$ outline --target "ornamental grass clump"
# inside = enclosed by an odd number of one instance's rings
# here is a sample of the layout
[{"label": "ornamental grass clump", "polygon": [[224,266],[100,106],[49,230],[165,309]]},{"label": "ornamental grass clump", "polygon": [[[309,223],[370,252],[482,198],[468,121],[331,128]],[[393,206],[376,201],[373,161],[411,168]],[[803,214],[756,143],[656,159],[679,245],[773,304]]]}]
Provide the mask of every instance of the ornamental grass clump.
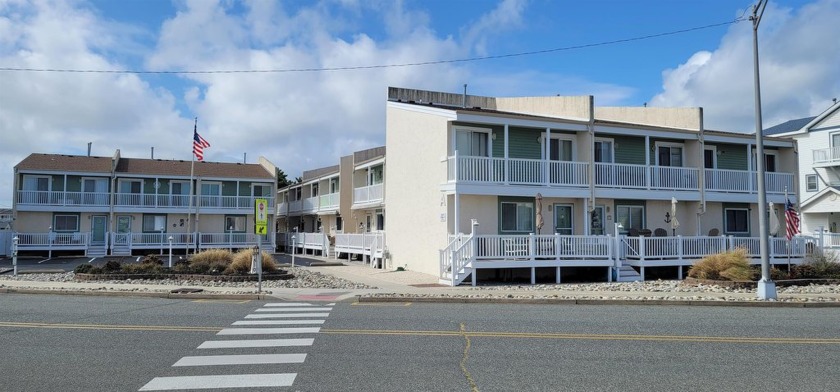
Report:
[{"label": "ornamental grass clump", "polygon": [[200,274],[219,274],[226,270],[233,258],[233,254],[229,250],[223,249],[210,249],[195,254],[189,259],[188,269],[191,273]]},{"label": "ornamental grass clump", "polygon": [[696,279],[742,281],[751,280],[753,272],[749,265],[747,257],[747,251],[743,248],[737,249],[707,256],[693,265],[688,272],[688,276]]},{"label": "ornamental grass clump", "polygon": [[[253,250],[249,248],[250,249],[241,249],[233,255],[232,262],[227,267],[225,271],[226,274],[245,274],[250,272],[251,266],[251,259],[253,254]],[[277,270],[277,264],[272,255],[262,250],[262,269],[263,273],[272,272]]]},{"label": "ornamental grass clump", "polygon": [[807,257],[802,264],[793,266],[790,273],[792,279],[840,279],[840,262],[837,253],[830,251],[824,252],[820,251],[816,251],[806,256]]}]

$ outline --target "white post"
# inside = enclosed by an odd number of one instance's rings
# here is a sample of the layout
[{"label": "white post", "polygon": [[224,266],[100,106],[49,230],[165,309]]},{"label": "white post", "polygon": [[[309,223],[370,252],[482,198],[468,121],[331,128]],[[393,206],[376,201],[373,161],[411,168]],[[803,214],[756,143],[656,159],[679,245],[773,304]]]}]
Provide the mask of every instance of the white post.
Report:
[{"label": "white post", "polygon": [[233,226],[230,226],[229,229],[229,250],[233,251],[232,250],[232,234]]},{"label": "white post", "polygon": [[256,266],[258,277],[258,294],[262,293],[261,292],[262,265],[261,239],[261,235],[257,235],[257,245],[255,250],[256,256]]},{"label": "white post", "polygon": [[171,269],[173,267],[172,262],[172,254],[173,240],[173,236],[170,235],[168,238],[169,245],[169,249],[168,266]]},{"label": "white post", "polygon": [[13,254],[13,276],[17,276],[17,258],[19,241],[19,237],[15,236],[13,239],[12,256]]},{"label": "white post", "polygon": [[620,248],[621,250],[620,243],[620,231],[624,226],[620,223],[614,223],[614,233],[615,237],[614,244],[615,244],[614,255],[615,259],[614,264],[614,268],[616,272],[616,279],[618,279],[618,270],[620,267]]},{"label": "white post", "polygon": [[293,269],[295,266],[296,240],[296,235],[294,235],[291,237],[292,243],[292,252],[291,265]]}]

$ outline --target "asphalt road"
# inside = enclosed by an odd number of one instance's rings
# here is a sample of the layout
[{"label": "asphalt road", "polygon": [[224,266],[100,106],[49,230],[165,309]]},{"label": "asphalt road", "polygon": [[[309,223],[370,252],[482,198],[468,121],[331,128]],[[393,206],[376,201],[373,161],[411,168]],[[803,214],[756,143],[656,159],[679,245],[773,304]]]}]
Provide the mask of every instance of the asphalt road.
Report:
[{"label": "asphalt road", "polygon": [[[211,375],[295,374],[291,387],[242,388],[247,391],[616,391],[718,391],[741,390],[784,391],[833,391],[840,382],[836,361],[840,356],[840,309],[644,306],[477,305],[401,303],[386,304],[312,303],[321,313],[293,316],[270,306],[288,304],[277,301],[198,301],[136,298],[0,294],[0,368],[3,390],[136,391],[156,380],[164,384],[178,377],[204,377]],[[298,330],[256,335],[223,336],[222,329],[249,328],[235,323],[273,320],[318,322],[319,332]],[[240,347],[199,349],[208,342],[273,339],[312,339],[311,345],[296,347]],[[206,360],[254,360],[254,355],[270,357],[279,363],[208,365]],[[288,354],[305,354],[303,361],[288,360]]]}]

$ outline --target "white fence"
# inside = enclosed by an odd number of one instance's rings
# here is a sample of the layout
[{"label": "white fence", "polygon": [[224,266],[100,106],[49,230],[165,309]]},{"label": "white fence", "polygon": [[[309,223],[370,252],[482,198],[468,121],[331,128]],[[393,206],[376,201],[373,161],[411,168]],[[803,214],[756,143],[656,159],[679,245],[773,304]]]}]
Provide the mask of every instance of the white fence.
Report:
[{"label": "white fence", "polygon": [[7,257],[12,256],[12,239],[14,236],[12,231],[6,230],[0,230],[0,256]]}]

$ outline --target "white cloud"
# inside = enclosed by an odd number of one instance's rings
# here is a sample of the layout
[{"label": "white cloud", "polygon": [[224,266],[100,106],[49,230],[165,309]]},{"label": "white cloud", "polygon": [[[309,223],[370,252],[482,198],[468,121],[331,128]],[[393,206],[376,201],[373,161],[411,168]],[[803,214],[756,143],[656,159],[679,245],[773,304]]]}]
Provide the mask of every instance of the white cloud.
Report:
[{"label": "white cloud", "polygon": [[[840,75],[836,68],[840,61],[840,42],[834,38],[840,36],[840,0],[820,0],[797,9],[780,8],[770,1],[759,27],[759,49],[762,108],[762,122],[765,128],[788,120],[817,114],[826,109],[840,92]],[[663,91],[651,100],[653,106],[704,106],[707,128],[743,132],[754,132],[753,45],[752,27],[750,22],[743,22],[731,27],[715,51],[696,53],[684,63],[663,73]]]}]

